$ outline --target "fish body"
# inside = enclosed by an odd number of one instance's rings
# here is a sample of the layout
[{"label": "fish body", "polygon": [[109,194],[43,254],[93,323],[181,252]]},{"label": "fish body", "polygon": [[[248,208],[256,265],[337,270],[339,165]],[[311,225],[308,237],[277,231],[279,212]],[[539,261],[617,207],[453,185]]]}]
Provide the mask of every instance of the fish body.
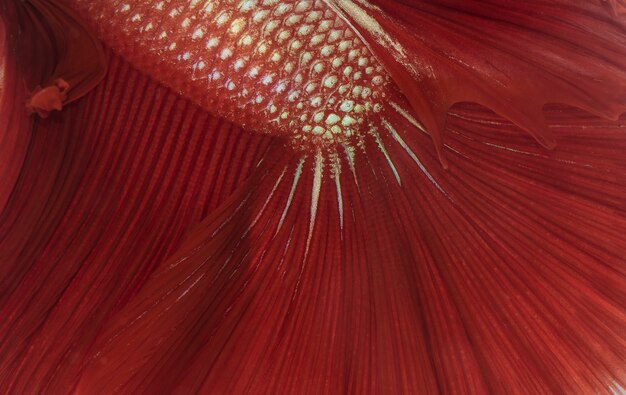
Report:
[{"label": "fish body", "polygon": [[359,131],[373,113],[380,112],[391,79],[367,47],[346,22],[321,0],[251,0],[191,1],[183,5],[177,2],[146,0],[142,2],[73,0],[86,18],[99,30],[111,47],[119,51],[133,62],[173,88],[193,99],[215,114],[255,131],[276,135],[288,136],[294,146],[304,148],[353,144],[360,138]]},{"label": "fish body", "polygon": [[[623,120],[606,121],[563,105],[549,109],[546,122],[541,111],[543,103],[565,103],[611,119],[626,109],[626,30],[605,9],[588,1],[439,0],[435,1],[352,0],[292,1],[7,0],[0,3],[0,14],[12,48],[21,49],[6,71],[0,118],[7,121],[0,144],[7,182],[0,183],[0,203],[7,214],[0,225],[4,297],[0,310],[11,319],[0,322],[0,393],[260,393],[407,393],[411,394],[562,393],[612,394],[624,389],[626,341],[624,257],[626,253],[626,143]],[[105,81],[90,97],[45,120],[15,116],[25,80],[34,110],[58,109],[96,86],[105,65],[110,69]],[[275,138],[247,136],[206,116],[208,111]],[[190,106],[143,77],[144,72],[203,107]],[[105,59],[96,35],[121,55]],[[523,130],[545,146],[560,142],[554,153],[540,147]],[[95,35],[73,16],[75,9],[95,31]],[[438,163],[444,152],[450,164],[446,171]]]}]

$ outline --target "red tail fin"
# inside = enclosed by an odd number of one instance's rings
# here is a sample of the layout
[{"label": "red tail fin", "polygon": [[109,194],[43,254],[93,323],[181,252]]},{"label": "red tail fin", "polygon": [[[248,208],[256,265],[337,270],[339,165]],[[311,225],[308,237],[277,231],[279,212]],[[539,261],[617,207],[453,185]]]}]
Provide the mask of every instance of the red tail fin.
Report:
[{"label": "red tail fin", "polygon": [[[13,112],[0,111],[2,119],[29,120],[27,129],[12,129],[10,124],[0,124],[0,169],[15,171],[15,183],[0,173],[0,192],[6,193],[7,203],[0,213],[0,394],[42,393],[67,395],[77,379],[92,342],[110,316],[135,295],[155,268],[174,251],[189,228],[215,209],[246,178],[267,148],[267,138],[248,134],[229,123],[213,118],[178,95],[138,72],[118,56],[109,53],[109,72],[105,80],[86,97],[44,121],[25,116],[22,101],[14,102],[15,96],[6,97],[5,104],[12,103]],[[21,82],[9,86],[12,93],[25,91]]]},{"label": "red tail fin", "polygon": [[[0,323],[0,387],[7,392],[66,392],[78,378],[86,351],[109,314],[119,311],[98,341],[77,389],[83,393],[248,393],[611,393],[625,387],[626,257],[626,134],[623,119],[609,122],[568,107],[552,107],[540,134],[549,130],[560,144],[553,152],[539,148],[518,127],[479,106],[455,106],[447,115],[447,140],[438,147],[448,160],[448,171],[443,171],[408,103],[395,96],[377,119],[368,120],[360,144],[332,153],[296,153],[277,145],[263,158],[250,180],[178,244],[189,222],[205,209],[194,193],[228,190],[222,183],[240,176],[238,163],[250,165],[255,149],[243,135],[222,134],[196,150],[196,140],[207,141],[202,133],[184,138],[168,130],[188,130],[199,115],[174,95],[120,66],[117,74],[86,103],[74,110],[82,123],[97,112],[97,126],[81,140],[73,138],[85,129],[62,123],[58,140],[49,132],[34,143],[9,208],[0,219],[1,292],[2,312],[8,319]],[[448,58],[399,29],[413,49],[426,47],[442,65],[413,94],[401,86],[433,134],[449,106],[457,100],[482,100],[526,129],[536,126],[537,102],[525,103],[522,93],[542,104],[556,98],[611,117],[622,109],[622,90],[609,90],[607,84],[623,88],[622,58],[612,59],[623,43],[622,28],[584,4],[540,3],[542,12],[524,20],[520,2],[501,12],[512,37],[508,38],[497,19],[494,37],[508,42],[525,37],[510,19],[517,15],[527,31],[540,31],[550,10],[573,11],[548,20],[556,37],[542,37],[555,59],[524,46],[506,51],[467,21],[485,10],[471,8],[477,2],[442,2],[399,6],[408,16],[430,13],[422,22],[436,33],[444,25],[456,33],[426,36],[448,49]],[[473,58],[477,68],[468,67],[456,41],[461,33],[479,35],[478,48],[490,63]],[[585,32],[585,58],[565,44],[566,31],[574,37],[601,20],[601,33]],[[518,79],[501,79],[519,68],[541,86],[527,86]],[[148,272],[178,245],[178,249],[137,294]],[[546,63],[545,68],[531,61],[514,63],[514,54]],[[388,63],[406,77],[405,64]],[[212,154],[211,159],[196,167],[194,161]],[[488,11],[497,9],[495,2],[483,1]],[[460,27],[446,13],[459,13]],[[407,60],[418,61],[417,52],[406,53]],[[170,194],[177,186],[190,194]],[[456,89],[450,77],[463,77]]]},{"label": "red tail fin", "polygon": [[359,32],[381,63],[385,66],[408,99],[417,117],[425,126],[441,151],[447,110],[457,102],[477,102],[509,119],[529,133],[543,146],[553,148],[556,142],[542,115],[542,107],[548,103],[566,103],[589,111],[600,116],[615,119],[626,110],[626,27],[616,21],[611,21],[600,7],[588,2],[555,1],[551,2],[539,1],[507,2],[484,0],[411,1],[407,0],[325,0]]},{"label": "red tail fin", "polygon": [[223,207],[188,235],[187,241],[105,333],[79,387],[79,393],[196,393],[347,393],[606,393],[624,386],[626,272],[622,261],[626,253],[626,175],[624,128],[562,106],[549,112],[548,124],[561,143],[555,151],[545,152],[513,125],[481,107],[457,107],[450,115],[447,153],[450,169],[443,172],[426,134],[417,133],[401,102],[391,104],[377,130],[372,130],[361,149],[328,156],[289,154],[281,149],[260,163],[256,176]]}]

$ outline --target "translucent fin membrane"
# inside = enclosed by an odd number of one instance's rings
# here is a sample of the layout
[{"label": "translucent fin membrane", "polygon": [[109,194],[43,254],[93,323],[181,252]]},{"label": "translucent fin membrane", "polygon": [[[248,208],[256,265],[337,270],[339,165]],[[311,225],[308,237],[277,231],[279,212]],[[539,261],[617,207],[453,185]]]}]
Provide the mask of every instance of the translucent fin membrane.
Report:
[{"label": "translucent fin membrane", "polygon": [[626,110],[626,42],[625,25],[611,20],[602,8],[591,2],[556,1],[547,3],[542,1],[527,1],[514,4],[493,1],[473,0],[460,2],[455,0],[434,1],[356,0],[326,0],[359,34],[391,75],[411,104],[416,116],[432,136],[441,154],[448,109],[455,103],[464,102],[480,103],[512,121],[530,134],[544,147],[554,148],[556,142],[553,134],[546,125],[542,113],[543,106],[548,103],[565,103],[584,109],[600,116],[615,119]]},{"label": "translucent fin membrane", "polygon": [[30,121],[27,128],[7,128],[8,124],[0,124],[0,153],[10,153],[0,157],[0,170],[7,171],[17,168],[16,182],[1,174],[0,192],[7,193],[7,205],[0,212],[0,317],[0,394],[42,393],[67,395],[78,378],[92,343],[109,318],[139,290],[154,269],[176,249],[188,230],[216,208],[243,182],[257,165],[269,143],[265,136],[249,134],[227,122],[211,117],[203,110],[134,69],[117,55],[109,53],[109,72],[106,79],[87,96],[44,120],[26,116],[21,100],[13,112],[0,114]]},{"label": "translucent fin membrane", "polygon": [[610,394],[624,384],[626,274],[622,258],[626,253],[626,162],[626,129],[566,107],[550,108],[547,122],[560,142],[558,150],[547,152],[516,126],[479,106],[465,106],[452,108],[446,152],[450,168],[444,172],[426,134],[412,134],[408,120],[388,119],[388,132],[366,143],[367,158],[345,154],[332,160],[279,149],[267,156],[248,183],[188,235],[181,247],[116,318],[96,344],[96,355],[85,370],[79,388],[82,392],[111,393],[350,393],[474,394],[479,393],[579,393]]},{"label": "translucent fin membrane", "polygon": [[26,105],[28,111],[46,118],[52,110],[59,110],[64,106],[86,94],[103,78],[106,68],[106,63],[100,42],[88,30],[78,17],[60,2],[47,0],[28,0],[24,1],[6,0],[0,7],[0,14],[10,34],[8,40],[11,56],[15,56],[19,66],[19,73],[13,78],[21,78],[30,92]]},{"label": "translucent fin membrane", "polygon": [[[278,138],[247,133],[208,116],[208,101],[199,108],[112,56],[109,77],[91,95],[46,120],[30,119],[28,138],[9,186],[0,185],[7,203],[0,220],[0,317],[0,371],[0,393],[40,393],[293,393],[526,394],[559,393],[611,394],[626,386],[626,268],[626,134],[623,117],[611,122],[569,106],[549,106],[542,120],[543,99],[563,99],[605,117],[615,117],[622,107],[624,28],[596,2],[510,2],[444,1],[437,2],[341,3],[347,21],[366,38],[361,16],[394,32],[382,55],[402,53],[394,44],[403,43],[409,62],[437,60],[437,64],[416,63],[427,78],[398,83],[406,98],[390,83],[378,110],[363,116],[356,144],[340,144],[325,152],[314,144],[303,150]],[[189,18],[191,11],[219,1],[138,1],[81,2],[106,33],[105,37],[144,70],[201,103],[203,89],[193,91],[194,75],[184,64],[185,52],[152,53],[152,40],[136,46],[133,33],[159,20],[179,33],[175,48],[199,48],[179,25],[207,22]],[[168,8],[161,18],[144,19],[144,13],[108,14],[107,4],[122,12],[137,5],[147,12]],[[431,144],[432,120],[445,122],[446,134],[436,149]],[[421,113],[407,86],[429,98],[440,99]],[[467,95],[480,98],[510,121],[479,105],[451,104]],[[542,148],[528,134],[549,136],[559,143],[553,151]],[[252,1],[237,6],[261,4],[278,13],[278,4],[309,4]],[[0,142],[3,154],[14,144],[14,128]],[[6,76],[17,70],[8,61]],[[448,171],[439,165],[446,157]]]}]

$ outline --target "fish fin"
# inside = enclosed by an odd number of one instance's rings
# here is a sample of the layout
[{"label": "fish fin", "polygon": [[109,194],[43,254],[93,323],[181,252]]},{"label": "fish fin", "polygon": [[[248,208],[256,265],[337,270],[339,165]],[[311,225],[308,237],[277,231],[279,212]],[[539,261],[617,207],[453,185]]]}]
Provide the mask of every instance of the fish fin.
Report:
[{"label": "fish fin", "polygon": [[607,393],[624,385],[624,306],[626,283],[622,257],[626,254],[626,178],[624,126],[561,107],[547,113],[547,122],[561,143],[554,151],[546,151],[514,125],[480,106],[456,106],[450,111],[448,140],[444,146],[450,169],[444,171],[427,134],[421,132],[407,101],[391,101],[359,145],[339,147],[336,152],[296,152],[280,145],[261,162],[255,175],[221,208],[190,232],[179,250],[152,277],[134,300],[119,313],[101,336],[78,387],[78,393],[207,393],[318,393],[526,393]]},{"label": "fish fin", "polygon": [[565,103],[613,120],[626,110],[626,26],[608,18],[600,6],[589,2],[556,1],[547,3],[535,0],[514,3],[483,0],[460,1],[456,0],[433,1],[387,0],[324,0],[353,27],[388,71],[409,101],[416,117],[423,123],[437,146],[441,157],[447,110],[457,102],[475,102],[481,104],[513,122],[531,135],[544,147],[553,149],[556,143],[553,133],[546,126],[542,111],[544,105],[550,103]]},{"label": "fish fin", "polygon": [[33,94],[27,99],[26,109],[30,113],[36,113],[45,118],[54,110],[59,110],[64,106],[78,99],[94,88],[103,78],[106,72],[106,61],[104,51],[100,42],[90,31],[77,15],[61,2],[48,0],[7,0],[0,7],[0,14],[9,31],[20,33],[10,35],[8,41],[20,65],[22,77]]},{"label": "fish fin", "polygon": [[[152,271],[174,251],[189,229],[217,207],[253,172],[270,140],[264,135],[247,133],[228,122],[216,118],[137,70],[113,52],[107,54],[109,72],[98,86],[82,99],[44,121],[25,115],[22,102],[16,102],[15,96],[4,97],[0,117],[11,122],[0,124],[0,192],[8,197],[0,213],[0,394],[47,393],[70,393],[96,336],[111,315],[131,299]],[[22,95],[26,93],[20,79],[7,78],[2,93]],[[6,68],[4,76],[13,77],[13,68]],[[26,122],[26,127],[13,127],[16,122]],[[17,173],[14,181],[4,175]]]},{"label": "fish fin", "polygon": [[14,186],[18,180],[21,167],[26,156],[30,139],[29,131],[32,126],[30,117],[26,117],[23,110],[23,104],[27,98],[27,94],[20,72],[20,65],[11,54],[11,49],[8,41],[10,33],[5,23],[0,17],[0,159],[0,214],[9,200]]},{"label": "fish fin", "polygon": [[[415,258],[387,206],[386,181],[369,177],[387,177],[378,171],[382,162],[366,162],[358,153],[348,150],[331,154],[294,152],[279,146],[277,151],[262,161],[257,174],[220,209],[189,233],[180,250],[159,270],[131,304],[118,315],[100,339],[78,387],[78,393],[141,392],[232,393],[287,393],[318,392],[323,388],[336,392],[364,393],[381,387],[392,393],[435,393],[438,384],[429,357],[425,319],[417,298],[424,288],[414,287]],[[467,345],[455,320],[451,330],[460,337],[449,341],[451,347]],[[466,373],[476,371],[476,365],[468,355]],[[447,303],[444,295],[431,302],[432,306]],[[123,365],[125,369],[113,369],[112,360]]]},{"label": "fish fin", "polygon": [[621,16],[626,15],[626,2],[623,0],[600,0],[609,7],[614,16],[619,17],[623,17]]}]

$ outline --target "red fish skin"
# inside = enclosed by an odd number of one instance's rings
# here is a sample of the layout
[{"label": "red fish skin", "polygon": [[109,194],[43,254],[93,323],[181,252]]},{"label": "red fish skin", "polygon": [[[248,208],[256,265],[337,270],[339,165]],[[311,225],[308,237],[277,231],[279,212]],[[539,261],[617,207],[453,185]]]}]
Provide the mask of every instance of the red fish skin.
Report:
[{"label": "red fish skin", "polygon": [[[624,179],[620,177],[623,129],[619,121],[586,120],[605,141],[596,141],[576,124],[581,113],[559,107],[572,123],[547,122],[540,111],[549,97],[565,97],[583,105],[590,97],[562,89],[542,89],[577,82],[597,97],[607,86],[573,71],[565,84],[544,68],[566,66],[572,72],[574,53],[533,68],[529,83],[517,72],[525,66],[523,54],[494,53],[494,60],[506,62],[511,89],[506,95],[493,94],[492,86],[479,91],[476,72],[498,68],[475,66],[482,52],[470,52],[471,63],[436,52],[440,84],[416,86],[413,79],[382,84],[383,110],[370,112],[355,135],[368,138],[333,142],[356,151],[334,156],[321,139],[301,146],[299,129],[283,129],[279,120],[270,130],[244,119],[254,113],[262,124],[269,119],[258,107],[241,105],[241,114],[233,112],[227,84],[194,90],[201,53],[192,52],[211,40],[210,32],[197,33],[202,44],[194,42],[195,28],[214,21],[190,17],[207,3],[176,4],[153,2],[155,10],[142,3],[119,2],[104,10],[97,4],[80,12],[88,18],[114,20],[126,14],[124,27],[107,30],[106,23],[97,24],[103,38],[126,54],[142,53],[136,64],[211,110],[256,130],[289,139],[284,159],[273,158],[260,168],[254,196],[245,187],[221,210],[192,232],[186,244],[117,318],[97,342],[98,356],[90,363],[78,387],[79,394],[95,388],[104,391],[152,392],[162,388],[172,392],[297,393],[301,389],[339,394],[348,387],[373,392],[435,393],[443,388],[453,393],[542,393],[588,391],[608,393],[620,383],[624,350],[619,330],[625,319],[619,289],[625,281],[619,259],[626,245],[619,233],[590,226],[577,230],[577,222],[554,206],[570,207],[586,225],[596,214],[617,229],[625,229],[624,215],[610,214],[624,192]],[[448,125],[453,137],[444,151],[451,156],[449,173],[443,172],[407,101],[398,92],[421,88],[433,97],[444,96],[433,123],[447,123],[448,110],[457,117]],[[545,152],[513,126],[480,110],[450,110],[456,100],[486,98],[523,126],[551,148],[553,131],[557,149]],[[448,34],[451,26],[430,21],[459,55],[464,52],[450,36],[471,44],[470,35]],[[347,267],[367,292],[339,287],[339,267]],[[607,99],[607,109],[595,102],[587,106],[615,119],[624,103]],[[151,64],[151,53],[163,32],[162,26],[171,27],[160,40],[163,64]],[[586,44],[612,52],[620,46],[597,36]],[[212,52],[218,65],[236,65],[236,53],[221,60],[222,45]],[[452,19],[447,8],[425,1],[422,8]],[[152,41],[140,51],[130,36],[139,31],[137,37],[152,34]],[[415,49],[409,58],[428,71],[428,59]],[[595,276],[589,281],[567,269],[572,264]],[[411,10],[411,1],[388,2],[389,8]],[[580,134],[593,150],[577,149],[575,133]],[[605,22],[595,9],[589,18],[602,27]],[[606,33],[622,38],[616,25],[607,25]],[[122,360],[128,370],[119,372],[109,363]],[[214,2],[216,18],[231,10],[221,6]],[[571,18],[578,21],[589,16],[577,8]],[[591,61],[590,70],[604,72],[605,65]],[[491,83],[506,91],[506,84],[494,78]],[[527,45],[540,54],[540,45],[530,40]],[[597,163],[597,171],[582,171],[591,163]],[[527,38],[528,31],[520,27],[515,33]],[[461,65],[445,69],[450,58]],[[531,269],[536,262],[544,262],[545,268]],[[480,6],[479,2],[465,3],[458,7]],[[588,303],[598,306],[594,313],[585,307]],[[410,327],[423,330],[413,338]],[[388,14],[371,12],[383,21]],[[621,73],[605,74],[619,81]],[[162,13],[157,24],[150,15]],[[288,257],[285,269],[279,256]],[[129,343],[137,353],[126,353]],[[350,337],[336,327],[358,335]],[[559,179],[573,180],[564,187]],[[412,22],[407,11],[403,22]],[[556,279],[567,278],[567,287]],[[351,304],[345,298],[363,302]]]},{"label": "red fish skin", "polygon": [[[227,76],[247,77],[254,66],[239,73],[195,77],[208,49],[218,66],[235,68],[237,56],[225,27],[215,47],[206,48],[210,32],[196,34],[196,23],[214,26],[226,9],[217,5],[215,19],[187,18],[209,2],[78,2],[77,8],[109,44],[143,70],[208,110],[277,139],[249,180],[199,225],[189,229],[189,211],[178,223],[175,207],[167,204],[168,186],[207,188],[199,174],[190,183],[176,182],[176,168],[165,158],[176,157],[189,170],[198,153],[172,147],[178,128],[163,131],[157,124],[167,121],[145,94],[109,81],[124,93],[123,103],[107,93],[101,101],[129,111],[125,117],[103,112],[120,144],[106,145],[142,176],[126,179],[128,167],[94,163],[93,175],[104,168],[116,175],[124,193],[109,201],[114,209],[99,211],[97,193],[106,176],[87,183],[95,199],[82,200],[72,192],[81,178],[75,171],[64,189],[36,170],[39,155],[50,154],[51,169],[65,170],[62,152],[39,140],[18,202],[11,202],[10,221],[5,222],[5,250],[15,254],[7,273],[27,281],[1,280],[16,288],[4,310],[17,319],[5,333],[3,345],[12,358],[4,360],[2,384],[7,393],[27,392],[35,386],[43,392],[77,393],[305,393],[607,393],[624,386],[624,256],[626,252],[624,120],[604,121],[564,106],[553,108],[545,124],[561,145],[547,152],[514,125],[480,107],[460,106],[443,115],[450,118],[444,148],[449,158],[446,172],[399,90],[381,71],[383,84],[356,91],[359,101],[374,98],[353,132],[332,133],[335,119],[347,98],[337,90],[334,103],[324,103],[324,116],[281,95],[287,118],[274,120],[269,102],[246,99],[232,93]],[[225,146],[237,154],[221,161],[220,144],[211,145],[216,163],[208,179],[245,176],[234,170],[243,157],[250,171],[258,162],[253,149],[237,149],[240,133]],[[257,93],[271,92],[263,81],[277,66],[265,57],[250,87]],[[150,117],[162,143],[152,145],[143,140],[144,125],[137,113]],[[326,74],[318,79],[309,68],[309,80],[290,73],[290,84],[304,88],[313,81],[324,92]],[[189,103],[181,101],[170,117],[184,123],[184,135],[195,119],[185,111]],[[88,226],[91,213],[98,213],[99,224],[108,223],[110,210],[126,216],[109,227]],[[98,259],[79,260],[102,233]],[[320,5],[344,36],[350,34],[341,20]],[[67,257],[58,271],[47,264],[51,256]],[[125,277],[125,263],[140,262],[136,275]],[[292,127],[300,111],[315,123]],[[268,24],[283,3],[268,2]],[[79,222],[87,232],[84,246],[73,225]],[[50,198],[27,199],[31,186]],[[75,215],[62,209],[69,200],[81,210]],[[61,148],[73,142],[66,123]],[[93,101],[91,107],[77,107],[77,112],[104,110]],[[268,49],[290,51],[274,38]],[[33,283],[45,290],[37,298],[31,293]],[[166,48],[157,43],[166,25]],[[63,275],[74,272],[81,262],[87,262],[76,277]],[[106,126],[93,131],[105,142]],[[169,241],[165,248],[153,251],[156,241]],[[173,221],[177,223],[175,231],[160,233]],[[161,204],[170,209],[160,223]],[[53,282],[37,276],[50,270]],[[198,209],[187,191],[183,200]],[[277,15],[282,30],[289,17]],[[51,244],[45,241],[62,222]],[[79,159],[89,162],[88,152],[80,151]],[[371,65],[371,53],[359,49]],[[79,246],[66,249],[70,238]],[[123,144],[141,138],[142,144]],[[130,195],[136,203],[125,207]],[[134,121],[128,130],[121,124]]]},{"label": "red fish skin", "polygon": [[[605,10],[583,2],[546,4],[540,2],[513,7],[490,2],[444,3],[375,0],[362,6],[359,1],[314,0],[292,1],[264,0],[175,3],[166,1],[113,2],[73,0],[68,4],[77,9],[106,42],[146,72],[212,112],[254,131],[289,137],[291,147],[306,151],[341,151],[361,146],[372,129],[381,134],[383,120],[395,117],[388,103],[394,101],[418,119],[433,139],[444,167],[443,134],[449,108],[459,102],[478,102],[519,125],[546,148],[553,149],[557,143],[543,120],[542,107],[550,102],[566,103],[614,119],[626,109],[626,97],[620,93],[624,87],[623,27],[607,25]],[[566,12],[571,23],[547,23],[541,14]],[[596,29],[606,28],[606,32],[590,34],[585,24]],[[489,21],[489,15],[501,13],[501,20]],[[397,99],[398,90],[409,100]],[[524,7],[533,10],[524,17]],[[535,83],[520,83],[527,78]],[[597,53],[596,59],[585,54]]]},{"label": "red fish skin", "polygon": [[310,151],[316,148],[349,144],[355,146],[361,137],[358,132],[371,114],[380,111],[389,91],[389,77],[362,41],[343,20],[321,0],[286,1],[265,0],[201,2],[193,1],[183,5],[162,1],[120,2],[71,0],[70,4],[88,21],[105,41],[143,70],[198,103],[211,112],[241,125],[248,130],[290,137],[293,146]]}]

